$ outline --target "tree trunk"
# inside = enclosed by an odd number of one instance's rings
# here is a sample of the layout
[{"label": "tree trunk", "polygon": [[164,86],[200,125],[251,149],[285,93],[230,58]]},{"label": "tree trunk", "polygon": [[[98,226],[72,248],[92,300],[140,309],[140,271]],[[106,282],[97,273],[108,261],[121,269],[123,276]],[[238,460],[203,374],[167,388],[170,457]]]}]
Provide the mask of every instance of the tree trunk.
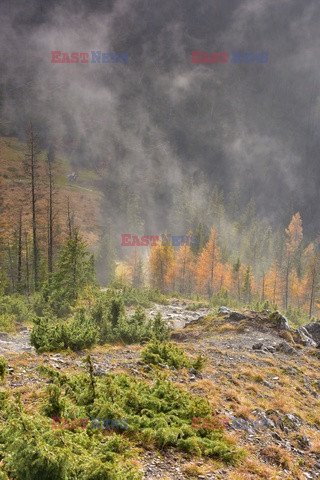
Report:
[{"label": "tree trunk", "polygon": [[52,169],[51,160],[48,153],[48,166],[49,188],[49,204],[48,235],[48,274],[49,272],[48,280],[50,284],[53,271],[53,182]]},{"label": "tree trunk", "polygon": [[316,271],[316,266],[314,265],[312,272],[312,277],[311,292],[310,297],[309,314],[309,320],[312,316],[312,312],[314,300],[315,281]]},{"label": "tree trunk", "polygon": [[17,282],[19,291],[21,290],[22,272],[22,209],[21,207],[19,214],[19,218],[18,237],[18,256],[17,275]]}]

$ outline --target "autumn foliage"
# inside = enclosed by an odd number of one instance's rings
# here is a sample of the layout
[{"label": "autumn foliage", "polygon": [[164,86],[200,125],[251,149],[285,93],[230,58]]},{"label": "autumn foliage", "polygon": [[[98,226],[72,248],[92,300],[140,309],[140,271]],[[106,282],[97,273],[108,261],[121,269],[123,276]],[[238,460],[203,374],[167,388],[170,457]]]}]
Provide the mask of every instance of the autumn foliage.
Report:
[{"label": "autumn foliage", "polygon": [[[227,261],[223,260],[223,245],[220,241],[218,232],[216,228],[211,230],[207,243],[198,252],[185,244],[175,248],[170,245],[158,245],[151,248],[148,259],[144,264],[145,278],[144,284],[149,283],[151,287],[156,288],[165,293],[172,291],[188,295],[196,293],[209,299],[222,292],[229,297],[242,303],[249,304],[253,301],[267,301],[278,308],[296,307],[303,310],[311,316],[316,314],[320,305],[319,292],[320,277],[319,242],[313,242],[306,246],[303,245],[303,228],[300,214],[296,213],[283,233],[284,237],[283,249],[279,254],[266,268],[257,272],[253,265],[242,263],[240,258],[235,258]],[[128,282],[133,284],[133,265],[141,265],[143,261],[136,251],[127,263],[126,275],[122,276]]]}]

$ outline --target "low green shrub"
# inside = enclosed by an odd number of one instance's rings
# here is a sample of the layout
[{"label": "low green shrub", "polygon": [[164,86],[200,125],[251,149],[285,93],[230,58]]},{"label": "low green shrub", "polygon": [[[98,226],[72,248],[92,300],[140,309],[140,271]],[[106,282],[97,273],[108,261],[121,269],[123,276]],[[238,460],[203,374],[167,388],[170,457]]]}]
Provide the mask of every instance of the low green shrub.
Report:
[{"label": "low green shrub", "polygon": [[14,315],[16,321],[21,323],[30,320],[30,315],[32,318],[32,305],[28,302],[26,297],[18,294],[13,294],[15,295],[11,295],[0,297],[0,314],[8,313]]},{"label": "low green shrub", "polygon": [[7,369],[6,361],[5,361],[4,357],[0,357],[0,380],[3,380],[5,377]]},{"label": "low green shrub", "polygon": [[5,313],[4,314],[0,314],[0,331],[7,332],[13,332],[16,330],[15,325],[15,317],[13,314]]},{"label": "low green shrub", "polygon": [[153,303],[163,304],[165,305],[169,303],[167,297],[161,293],[158,289],[137,289],[129,285],[118,282],[113,282],[108,290],[110,295],[114,296],[117,295],[121,297],[123,301],[126,306],[140,306],[146,308],[152,307]]},{"label": "low green shrub", "polygon": [[33,312],[32,305],[27,302],[26,297],[18,294],[8,296],[0,296],[0,331],[11,332],[16,330],[15,322],[19,323],[31,321],[33,317]]},{"label": "low green shrub", "polygon": [[99,296],[90,313],[86,314],[84,309],[79,309],[72,318],[64,321],[53,316],[35,317],[34,326],[31,333],[31,344],[36,348],[37,352],[50,351],[55,351],[69,348],[75,351],[91,347],[97,343],[101,344],[119,342],[126,344],[139,343],[145,343],[151,339],[168,340],[171,330],[158,312],[153,320],[147,320],[144,310],[139,305],[134,314],[130,316],[126,315],[123,299],[118,295],[114,297],[105,296]]},{"label": "low green shrub", "polygon": [[85,314],[83,310],[79,310],[69,322],[64,322],[54,318],[42,317],[38,317],[33,320],[35,324],[32,330],[30,339],[31,343],[38,352],[49,351],[56,351],[69,348],[75,351],[91,347],[96,343],[97,337],[97,331],[94,323]]},{"label": "low green shrub", "polygon": [[[223,430],[195,430],[191,428],[192,417],[207,417],[212,412],[208,400],[191,394],[159,376],[150,383],[148,379],[144,381],[122,374],[118,375],[110,374],[100,377],[94,377],[91,358],[87,357],[84,361],[87,367],[83,373],[65,375],[49,367],[41,366],[38,370],[50,380],[46,395],[40,390],[36,398],[34,407],[37,413],[24,411],[20,398],[8,392],[4,395],[0,394],[1,413],[0,420],[0,451],[2,479],[27,480],[39,480],[45,478],[52,480],[139,480],[142,476],[132,459],[137,456],[135,445],[149,449],[151,445],[162,449],[173,448],[185,452],[190,456],[205,456],[218,459],[228,463],[236,463],[244,456],[244,452],[226,439]],[[67,419],[114,418],[126,419],[128,430],[117,429],[112,432],[93,428],[90,421],[86,428],[63,428],[51,419],[56,416]]]},{"label": "low green shrub", "polygon": [[198,371],[202,370],[204,367],[206,362],[205,358],[200,355],[195,360],[187,356],[183,350],[175,344],[171,342],[167,343],[167,342],[162,343],[158,341],[154,341],[149,343],[141,353],[141,356],[144,362],[150,365],[163,365],[163,364],[179,369],[184,367],[187,368],[192,368]]}]

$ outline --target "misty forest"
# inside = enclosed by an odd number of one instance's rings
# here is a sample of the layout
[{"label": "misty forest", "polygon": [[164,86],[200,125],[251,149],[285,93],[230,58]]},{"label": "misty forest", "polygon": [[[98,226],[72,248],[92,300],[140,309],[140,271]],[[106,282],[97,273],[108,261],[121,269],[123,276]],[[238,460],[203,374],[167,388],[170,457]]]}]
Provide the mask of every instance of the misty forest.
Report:
[{"label": "misty forest", "polygon": [[131,0],[1,1],[0,102],[0,480],[293,480],[320,479],[320,201],[319,68],[318,64],[320,5],[317,1],[231,0],[162,0]]}]

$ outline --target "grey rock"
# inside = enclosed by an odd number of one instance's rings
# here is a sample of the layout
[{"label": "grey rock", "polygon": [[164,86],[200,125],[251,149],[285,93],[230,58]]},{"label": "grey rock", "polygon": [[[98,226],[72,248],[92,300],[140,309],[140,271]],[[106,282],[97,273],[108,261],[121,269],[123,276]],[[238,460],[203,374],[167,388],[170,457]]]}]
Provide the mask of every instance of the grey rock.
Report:
[{"label": "grey rock", "polygon": [[275,347],[271,346],[267,346],[266,348],[265,346],[265,350],[271,353],[275,353],[276,349]]},{"label": "grey rock", "polygon": [[276,351],[288,354],[293,354],[297,351],[294,348],[285,341],[281,342],[276,346]]},{"label": "grey rock", "polygon": [[263,346],[263,343],[261,342],[259,343],[255,343],[257,344],[252,345],[252,349],[255,350],[261,350]]},{"label": "grey rock", "polygon": [[218,311],[218,314],[221,314],[226,315],[231,313],[231,310],[228,308],[224,306],[221,306]]},{"label": "grey rock", "polygon": [[304,326],[307,331],[311,337],[317,344],[320,343],[320,322],[312,322]]},{"label": "grey rock", "polygon": [[298,430],[302,424],[302,422],[299,416],[298,415],[290,414],[285,414],[282,419],[283,425],[289,429],[290,430]]},{"label": "grey rock", "polygon": [[247,318],[246,315],[243,314],[239,312],[234,312],[236,311],[230,313],[229,318],[230,320],[239,321]]},{"label": "grey rock", "polygon": [[297,343],[299,343],[305,346],[309,346],[316,347],[317,344],[316,343],[310,335],[306,328],[304,327],[299,327],[296,331],[296,335],[298,336]]},{"label": "grey rock", "polygon": [[274,389],[274,387],[271,383],[267,381],[263,381],[263,384],[269,388],[272,389]]},{"label": "grey rock", "polygon": [[158,364],[161,368],[168,369],[169,369],[169,366],[165,364],[160,363]]},{"label": "grey rock", "polygon": [[306,450],[310,448],[311,444],[309,438],[304,435],[296,435],[294,438],[297,442],[300,449],[302,450]]},{"label": "grey rock", "polygon": [[279,330],[285,330],[290,331],[291,329],[287,318],[278,311],[274,312],[269,316],[269,319],[274,322],[275,322],[276,326]]}]

